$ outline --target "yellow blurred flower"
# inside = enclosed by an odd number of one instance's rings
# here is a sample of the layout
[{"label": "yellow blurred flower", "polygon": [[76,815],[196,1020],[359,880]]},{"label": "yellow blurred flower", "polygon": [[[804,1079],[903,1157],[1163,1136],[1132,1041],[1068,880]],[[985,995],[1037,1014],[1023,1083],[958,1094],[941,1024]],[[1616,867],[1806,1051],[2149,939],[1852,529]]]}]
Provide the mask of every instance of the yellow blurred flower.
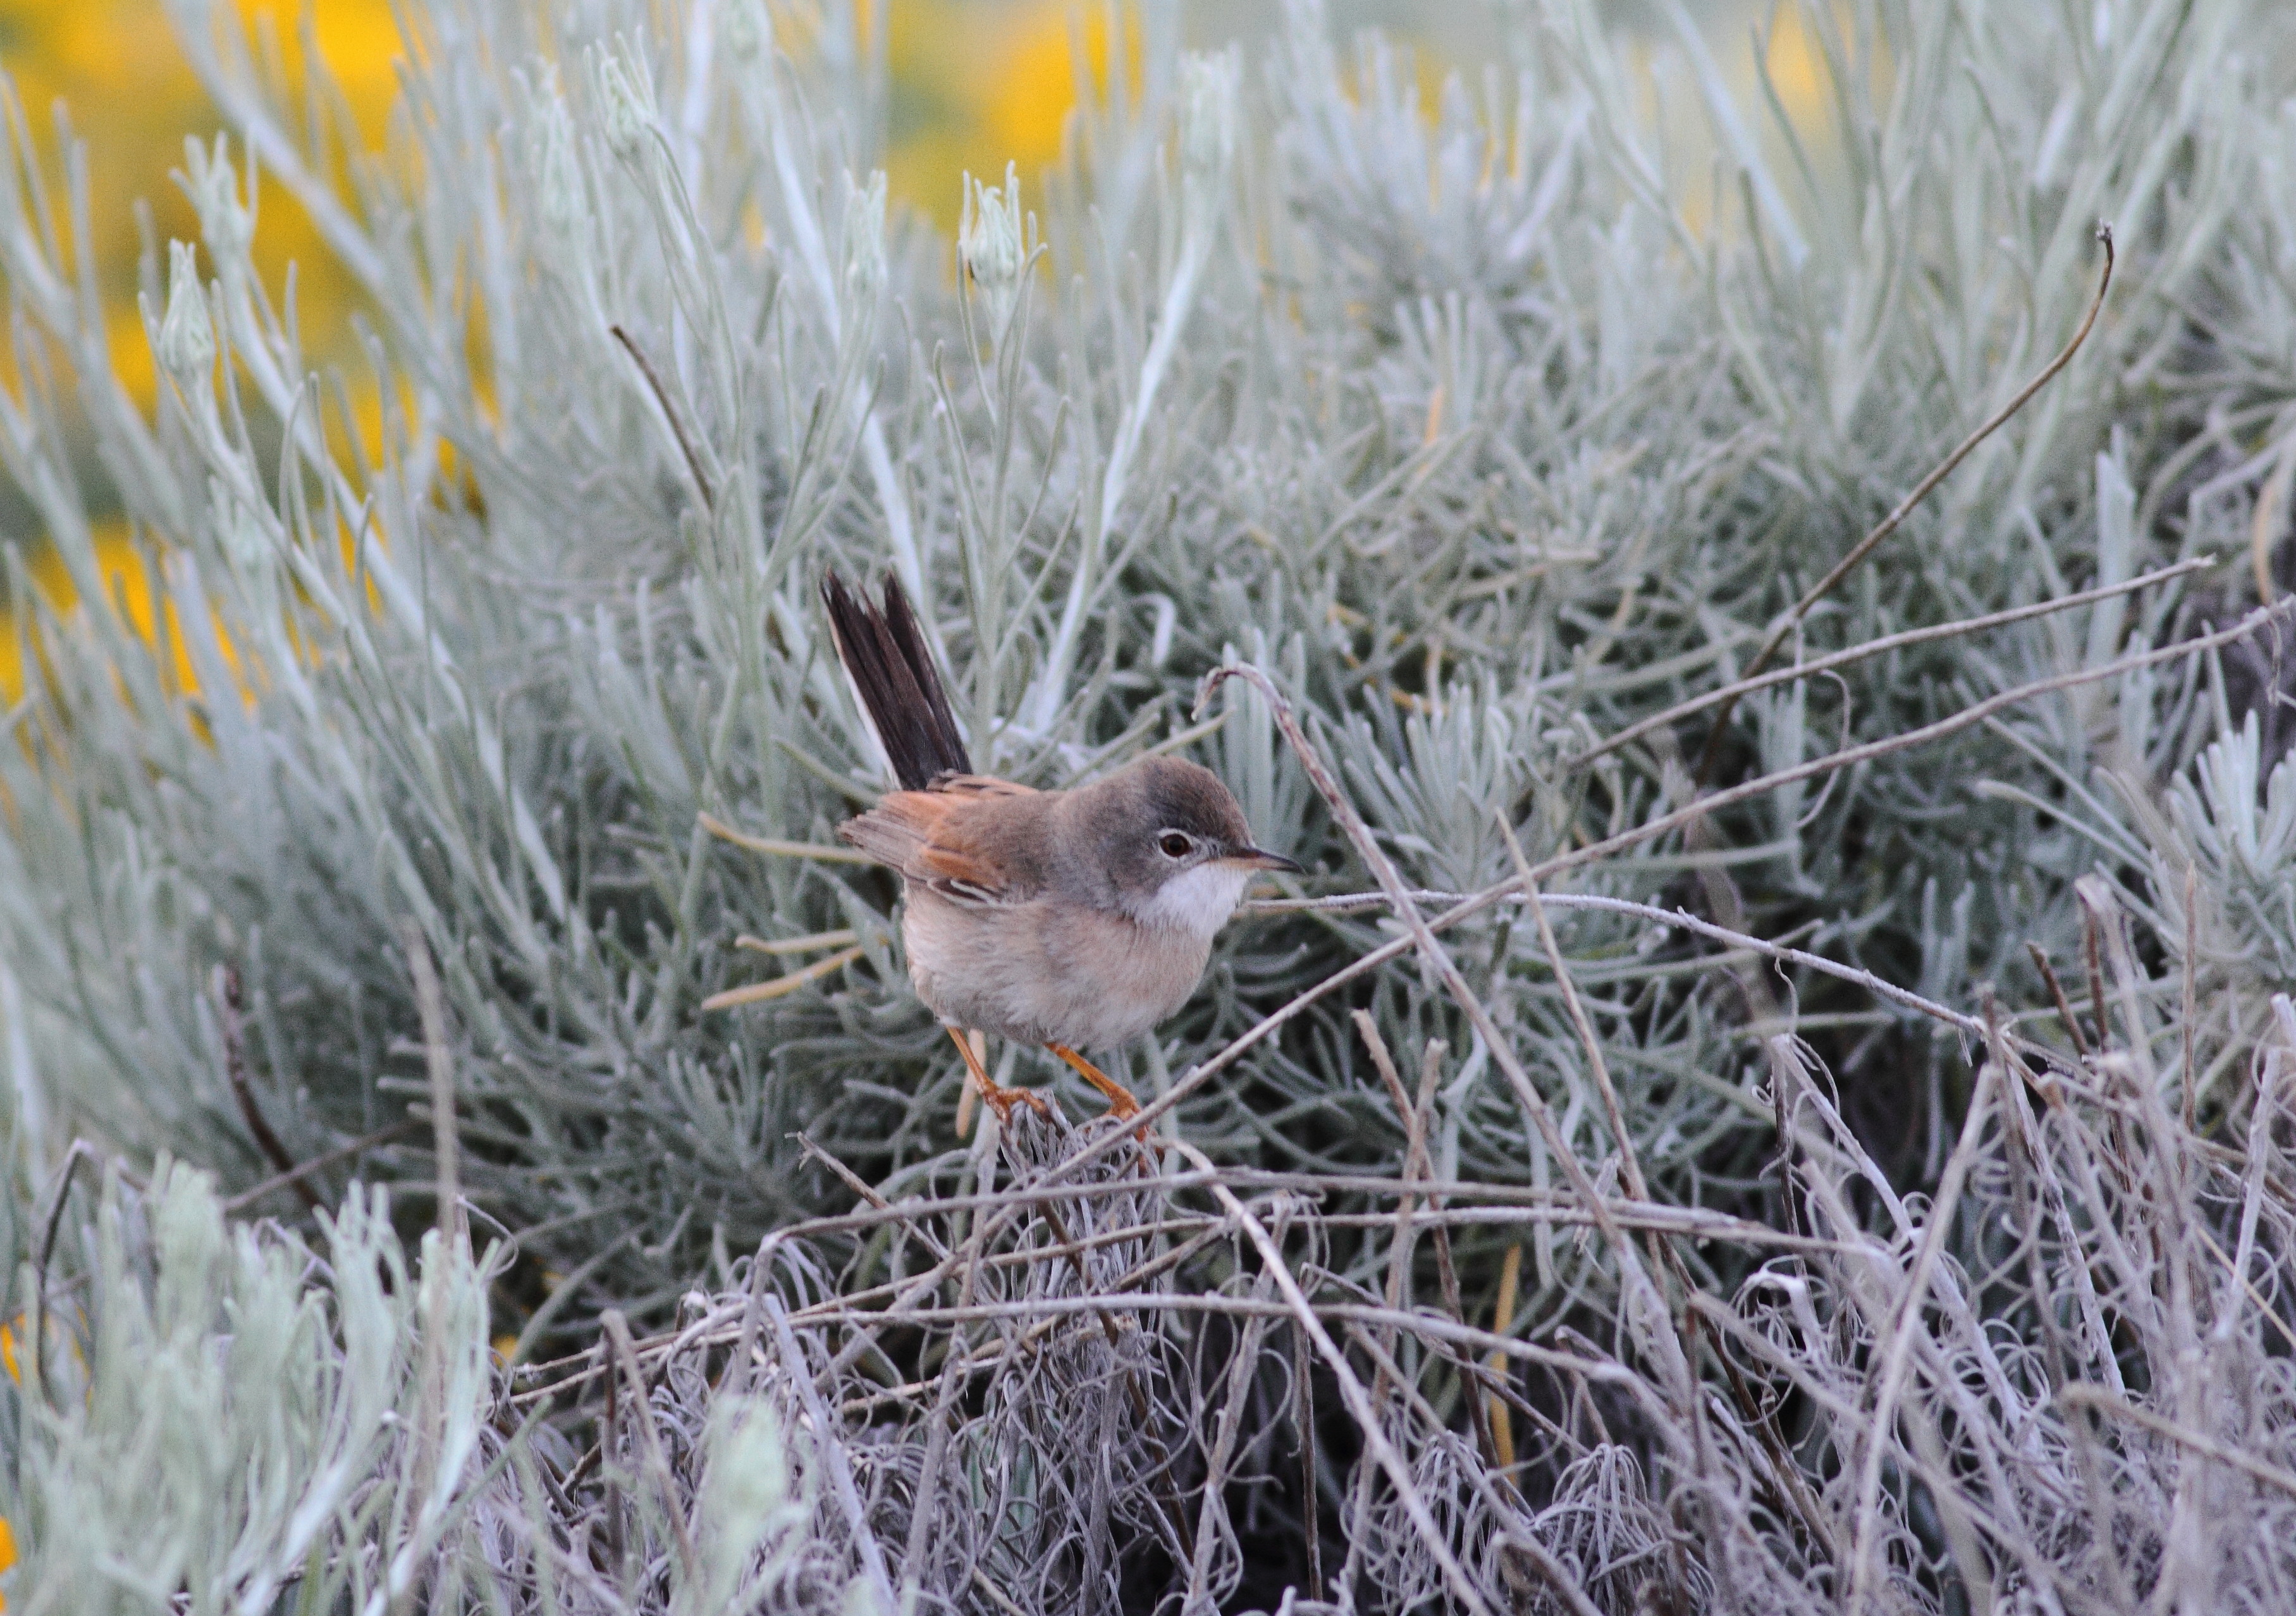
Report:
[{"label": "yellow blurred flower", "polygon": [[[151,568],[123,519],[112,518],[94,523],[95,562],[111,605],[146,642],[153,640],[160,617],[155,610]],[[69,623],[80,606],[69,575],[53,551],[42,546],[26,558],[34,587],[46,603]],[[0,720],[4,720],[25,691],[21,645],[10,613],[0,612]],[[197,684],[172,600],[163,603],[172,655],[169,674],[176,690],[195,692]],[[12,1342],[2,1343],[10,1374],[14,1374]],[[234,660],[227,640],[223,646],[226,660]]]},{"label": "yellow blurred flower", "polygon": [[[184,59],[159,0],[0,0],[0,59],[37,141],[52,153],[57,142],[52,108],[64,104],[73,133],[86,143],[95,279],[106,302],[106,335],[113,365],[133,398],[148,409],[156,402],[159,378],[136,301],[139,238],[134,204],[149,203],[158,239],[197,239],[198,219],[169,174],[184,166],[184,138],[215,134],[220,121]],[[1073,94],[1071,9],[1066,0],[897,0],[885,13],[896,80],[892,188],[947,225],[955,219],[962,172],[997,175],[1013,160],[1032,188],[1041,167],[1057,157]],[[300,326],[316,360],[348,356],[349,315],[357,293],[300,210],[267,178],[258,200],[257,267],[275,292],[294,263]],[[310,41],[340,88],[364,144],[383,141],[403,46],[390,0],[332,0],[310,9]],[[98,567],[139,629],[150,635],[155,623],[146,571],[119,522],[102,523]],[[242,14],[275,35],[285,71],[299,75],[304,60],[295,6],[271,0],[236,0]],[[0,721],[25,690],[21,645],[5,602],[0,602]],[[37,589],[60,612],[71,610],[74,592],[56,559],[35,541],[28,557]],[[1083,37],[1094,73],[1104,78],[1109,53],[1106,15],[1095,7]],[[371,452],[380,446],[379,400],[362,397],[359,427]],[[176,671],[188,689],[191,675],[179,652]]]},{"label": "yellow blurred flower", "polygon": [[1104,86],[1111,55],[1108,18],[1103,7],[1092,6],[1081,22],[1070,0],[906,0],[891,7],[889,51],[894,80],[893,145],[887,162],[891,190],[949,227],[958,217],[963,175],[996,178],[1014,161],[1027,191],[1035,191],[1042,168],[1058,159],[1077,88],[1075,52],[1080,42],[1092,79]]}]

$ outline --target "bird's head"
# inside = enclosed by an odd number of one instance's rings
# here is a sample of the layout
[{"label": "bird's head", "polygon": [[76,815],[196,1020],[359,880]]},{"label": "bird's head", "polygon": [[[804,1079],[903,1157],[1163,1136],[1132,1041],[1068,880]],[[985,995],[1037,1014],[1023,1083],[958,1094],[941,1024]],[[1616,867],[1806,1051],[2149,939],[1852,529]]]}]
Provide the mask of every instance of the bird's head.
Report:
[{"label": "bird's head", "polygon": [[1154,758],[1139,760],[1073,794],[1083,863],[1099,876],[1105,900],[1144,925],[1185,931],[1208,939],[1229,919],[1254,874],[1265,871],[1300,872],[1295,860],[1253,845],[1242,808],[1223,783],[1208,769],[1182,759]]}]

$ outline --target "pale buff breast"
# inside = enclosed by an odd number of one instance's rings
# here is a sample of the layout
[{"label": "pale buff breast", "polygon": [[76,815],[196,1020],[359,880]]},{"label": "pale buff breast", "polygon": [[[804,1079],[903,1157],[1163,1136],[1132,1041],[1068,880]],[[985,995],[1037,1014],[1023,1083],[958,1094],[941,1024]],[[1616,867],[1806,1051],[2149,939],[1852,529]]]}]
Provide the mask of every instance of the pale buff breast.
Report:
[{"label": "pale buff breast", "polygon": [[1147,926],[1108,910],[1039,900],[1009,906],[960,906],[923,887],[911,887],[902,925],[910,972],[918,996],[943,1022],[1021,1040],[1102,1050],[1141,1038],[1185,1003],[1201,979],[1209,956],[1210,935],[1193,928]]}]

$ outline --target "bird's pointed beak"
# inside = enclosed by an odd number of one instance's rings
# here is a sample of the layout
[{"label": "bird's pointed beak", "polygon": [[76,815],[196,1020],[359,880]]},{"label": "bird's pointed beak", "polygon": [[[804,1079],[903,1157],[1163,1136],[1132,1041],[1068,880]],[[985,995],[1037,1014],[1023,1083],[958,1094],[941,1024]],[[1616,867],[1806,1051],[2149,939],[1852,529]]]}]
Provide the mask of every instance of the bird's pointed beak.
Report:
[{"label": "bird's pointed beak", "polygon": [[1290,857],[1254,847],[1247,846],[1232,850],[1225,856],[1223,861],[1252,869],[1298,874],[1304,874],[1304,866]]}]

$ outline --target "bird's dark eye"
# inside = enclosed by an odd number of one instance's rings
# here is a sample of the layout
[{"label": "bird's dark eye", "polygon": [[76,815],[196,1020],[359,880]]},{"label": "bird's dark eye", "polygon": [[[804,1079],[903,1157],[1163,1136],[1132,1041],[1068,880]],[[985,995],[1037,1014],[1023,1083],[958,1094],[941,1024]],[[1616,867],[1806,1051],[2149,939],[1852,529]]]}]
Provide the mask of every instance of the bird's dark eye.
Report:
[{"label": "bird's dark eye", "polygon": [[1159,837],[1157,845],[1161,852],[1168,857],[1176,859],[1185,857],[1193,850],[1193,843],[1190,837],[1176,831],[1168,831]]}]

